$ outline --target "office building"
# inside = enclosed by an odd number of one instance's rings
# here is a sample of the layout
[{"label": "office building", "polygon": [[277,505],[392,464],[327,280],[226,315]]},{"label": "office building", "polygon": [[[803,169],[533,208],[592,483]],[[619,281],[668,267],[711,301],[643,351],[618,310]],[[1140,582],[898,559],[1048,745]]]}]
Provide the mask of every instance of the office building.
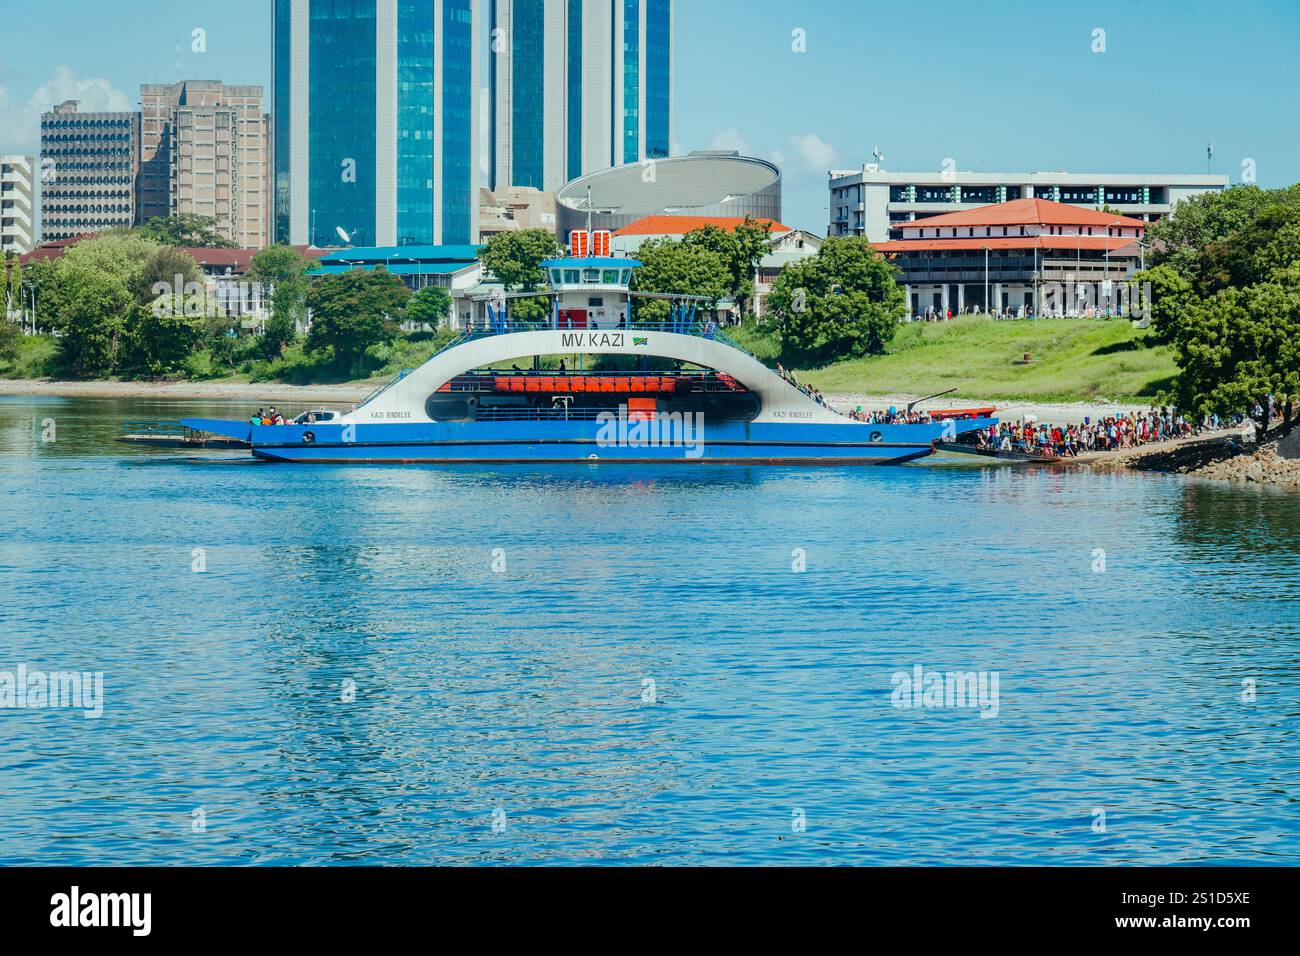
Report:
[{"label": "office building", "polygon": [[273,154],[276,237],[298,243],[370,246],[469,244],[478,239],[479,171],[479,92],[486,44],[481,0],[275,0],[273,7]]},{"label": "office building", "polygon": [[670,150],[673,59],[673,0],[488,0],[491,26],[489,63],[491,187],[528,186],[554,192],[571,180],[611,167],[666,157]]},{"label": "office building", "polygon": [[193,80],[169,84],[146,84],[141,87],[141,159],[136,212],[141,223],[158,216],[195,215],[214,219],[216,233],[240,247],[261,248],[270,243],[269,162],[269,120],[262,107],[263,87],[252,85],[228,85],[215,81]]},{"label": "office building", "polygon": [[139,114],[134,112],[106,113],[81,113],[75,100],[67,100],[41,116],[41,160],[37,175],[40,190],[41,232],[43,241],[54,241],[115,228],[128,228],[136,223],[136,184],[139,156]]},{"label": "office building", "polygon": [[996,310],[1004,314],[1068,315],[1116,313],[1129,305],[1121,286],[1143,261],[1144,220],[1033,197],[907,222],[899,239],[872,243],[898,270],[912,316]]},{"label": "office building", "polygon": [[1170,214],[1179,201],[1197,194],[1227,188],[1229,177],[1217,175],[1153,174],[1076,174],[1063,172],[991,173],[950,170],[927,173],[886,171],[873,163],[852,171],[829,172],[829,236],[865,236],[873,242],[894,238],[905,224],[922,217],[974,209],[990,204],[1034,198],[1098,209],[1106,207],[1124,215],[1151,223]]},{"label": "office building", "polygon": [[496,233],[536,229],[543,229],[554,234],[556,227],[555,194],[527,187],[508,187],[494,191],[482,187],[480,191],[479,216],[480,235],[483,242]]}]

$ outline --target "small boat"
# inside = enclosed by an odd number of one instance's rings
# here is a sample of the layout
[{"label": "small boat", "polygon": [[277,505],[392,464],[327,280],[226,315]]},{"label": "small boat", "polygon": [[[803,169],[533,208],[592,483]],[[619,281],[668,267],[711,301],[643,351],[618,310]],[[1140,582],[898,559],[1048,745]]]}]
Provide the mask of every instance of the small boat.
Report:
[{"label": "small boat", "polygon": [[[353,410],[328,421],[265,425],[207,419],[184,419],[185,427],[249,443],[254,457],[271,461],[303,463],[593,463],[900,464],[933,454],[936,441],[995,424],[989,417],[916,424],[871,424],[841,415],[731,341],[710,315],[697,314],[700,297],[638,293],[629,287],[639,261],[605,255],[579,255],[542,262],[550,288],[536,294],[550,297],[549,317],[518,321],[508,311],[512,295],[485,300],[488,321],[469,329],[418,368],[384,385]],[[653,322],[633,321],[631,300],[638,295],[667,302],[669,318]],[[598,356],[594,369],[541,368],[540,356]],[[532,361],[530,370],[512,363],[520,358]],[[603,248],[594,234],[591,247]]]},{"label": "small boat", "polygon": [[1014,450],[1004,450],[993,448],[976,446],[954,441],[941,441],[936,443],[936,450],[946,452],[970,455],[1012,461],[1021,461],[1045,463],[1059,462],[1063,460],[1061,456],[1046,455]]}]

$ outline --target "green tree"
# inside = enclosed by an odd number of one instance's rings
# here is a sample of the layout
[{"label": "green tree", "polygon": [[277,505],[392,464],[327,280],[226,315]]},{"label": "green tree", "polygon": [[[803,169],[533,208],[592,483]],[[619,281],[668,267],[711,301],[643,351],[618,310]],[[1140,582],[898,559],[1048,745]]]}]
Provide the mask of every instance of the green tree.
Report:
[{"label": "green tree", "polygon": [[195,285],[204,286],[204,273],[192,256],[178,248],[169,246],[158,246],[150,252],[133,284],[133,292],[141,303],[151,303],[161,295],[185,295],[187,285],[193,294]]},{"label": "green tree", "polygon": [[35,318],[38,325],[45,328],[53,328],[58,302],[57,262],[53,260],[32,260],[18,279],[11,279],[11,284],[18,288],[18,280],[21,279],[24,301],[28,303],[35,301]]},{"label": "green tree", "polygon": [[60,360],[70,373],[79,376],[98,376],[114,374],[122,365],[131,365],[130,330],[143,314],[143,304],[138,292],[143,282],[145,269],[158,246],[142,236],[128,232],[118,232],[78,243],[70,248],[43,279],[38,295],[50,309],[50,325],[60,333]]},{"label": "green tree", "polygon": [[731,230],[724,230],[710,224],[688,233],[682,239],[688,245],[698,245],[717,253],[723,260],[729,275],[727,292],[743,311],[747,310],[749,299],[753,296],[755,272],[762,259],[771,249],[770,224],[747,216],[742,224]]},{"label": "green tree", "polygon": [[783,351],[797,361],[820,363],[883,352],[895,334],[899,320],[906,314],[905,294],[897,283],[894,268],[862,237],[829,238],[816,255],[787,267],[781,274],[767,300],[779,324]]},{"label": "green tree", "polygon": [[436,329],[448,317],[452,303],[451,296],[447,290],[438,285],[428,285],[415,293],[406,309],[406,319],[415,323],[427,324]]},{"label": "green tree", "polygon": [[313,314],[309,345],[313,351],[331,350],[339,366],[349,372],[358,370],[366,350],[374,345],[391,342],[399,333],[398,325],[411,294],[400,280],[379,267],[374,270],[355,269],[320,280],[309,292],[307,302]]},{"label": "green tree", "polygon": [[134,231],[144,238],[161,245],[201,248],[234,248],[234,243],[219,234],[216,218],[190,214],[180,214],[168,217],[153,217]]},{"label": "green tree", "polygon": [[[1193,301],[1176,324],[1173,342],[1179,370],[1178,396],[1181,407],[1202,414],[1213,411],[1225,416],[1253,407],[1256,402],[1265,407],[1268,394],[1286,406],[1288,430],[1292,422],[1289,405],[1300,395],[1300,266],[1279,277],[1285,281],[1260,283],[1246,288],[1225,288],[1207,299]],[[1257,422],[1262,432],[1269,424],[1262,418]]]},{"label": "green tree", "polygon": [[284,348],[296,339],[298,326],[305,318],[309,285],[306,273],[310,265],[292,246],[274,245],[260,251],[253,257],[247,279],[261,284],[265,294],[270,295],[270,316],[263,330],[258,348],[266,358],[273,359],[283,353]]},{"label": "green tree", "polygon": [[[203,336],[205,318],[223,319],[215,303],[203,297],[167,295],[146,306],[136,306],[127,341],[128,353],[123,362],[135,372],[154,376],[170,374],[180,370]],[[195,315],[196,302],[202,304],[205,314]]]},{"label": "green tree", "polygon": [[13,359],[18,354],[21,333],[17,324],[6,318],[0,318],[0,362],[7,362]]},{"label": "green tree", "polygon": [[70,373],[79,377],[92,377],[112,374],[118,366],[122,343],[128,327],[128,319],[136,316],[138,306],[128,284],[121,277],[84,268],[61,269],[59,274],[60,294],[65,300],[57,321],[60,338],[60,359]]},{"label": "green tree", "polygon": [[6,253],[4,258],[0,263],[0,303],[4,304],[5,314],[0,319],[0,361],[9,361],[17,355],[21,331],[15,321],[11,321],[9,317],[11,312],[16,316],[20,307],[20,298],[16,284],[10,277],[17,272],[17,280],[22,281],[17,256]]},{"label": "green tree", "polygon": [[[718,301],[727,294],[731,274],[722,255],[700,242],[692,243],[664,238],[648,240],[639,247],[637,257],[643,265],[634,271],[632,285],[634,291],[654,293],[689,294],[703,297],[705,310],[714,310]],[[634,320],[641,323],[661,323],[668,319],[671,307],[669,301],[649,299],[634,299]]]},{"label": "green tree", "polygon": [[1133,281],[1144,286],[1149,285],[1150,293],[1143,303],[1149,312],[1152,328],[1157,339],[1164,342],[1172,341],[1178,321],[1195,298],[1191,283],[1167,262],[1134,275]]},{"label": "green tree", "polygon": [[[546,278],[540,262],[559,256],[563,251],[552,234],[542,228],[501,233],[491,236],[479,256],[488,272],[499,281],[507,292],[536,292],[544,287]],[[511,299],[508,308],[514,320],[531,321],[546,317],[551,309],[546,297]]]},{"label": "green tree", "polygon": [[1173,216],[1150,227],[1153,266],[1136,278],[1151,285],[1151,319],[1157,335],[1173,344],[1179,370],[1176,395],[1185,409],[1194,413],[1217,412],[1225,416],[1265,405],[1268,394],[1283,405],[1287,431],[1292,426],[1300,365],[1297,361],[1297,288],[1300,284],[1300,184],[1283,189],[1264,190],[1254,186],[1237,186],[1180,202]]},{"label": "green tree", "polygon": [[1151,225],[1145,234],[1151,245],[1149,261],[1152,266],[1168,264],[1202,291],[1218,291],[1201,288],[1203,281],[1212,284],[1216,260],[1224,250],[1215,246],[1221,243],[1232,244],[1232,237],[1241,235],[1270,210],[1295,206],[1300,200],[1300,183],[1284,189],[1265,190],[1253,185],[1236,185],[1224,190],[1197,195],[1179,202],[1173,215]]},{"label": "green tree", "polygon": [[554,237],[547,230],[534,229],[499,233],[491,236],[479,256],[487,270],[509,291],[535,292],[545,284],[545,276],[540,264],[544,260],[558,256],[561,251]]}]

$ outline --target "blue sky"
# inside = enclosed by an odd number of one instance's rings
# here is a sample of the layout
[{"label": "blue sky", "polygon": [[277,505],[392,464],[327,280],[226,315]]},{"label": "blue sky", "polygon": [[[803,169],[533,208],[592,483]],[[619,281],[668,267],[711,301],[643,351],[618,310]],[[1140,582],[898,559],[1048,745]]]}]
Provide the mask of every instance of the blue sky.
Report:
[{"label": "blue sky", "polygon": [[[950,156],[960,169],[1122,172],[1204,172],[1206,142],[1215,143],[1214,170],[1240,180],[1243,159],[1254,159],[1259,184],[1272,187],[1300,181],[1300,3],[1290,0],[1225,4],[1198,0],[1058,2],[805,0],[677,0],[675,150],[730,146],[778,160],[785,172],[786,223],[822,232],[826,224],[825,169],[858,167],[879,144],[888,169],[936,169]],[[61,98],[78,96],[88,108],[135,108],[139,83],[175,80],[178,39],[183,76],[269,85],[270,0],[119,0],[1,0],[0,5],[0,151],[36,152],[38,112]],[[189,39],[195,26],[207,31],[207,53],[191,53]],[[806,53],[792,50],[793,30],[805,31]],[[1105,30],[1105,52],[1093,52],[1096,29]]]}]

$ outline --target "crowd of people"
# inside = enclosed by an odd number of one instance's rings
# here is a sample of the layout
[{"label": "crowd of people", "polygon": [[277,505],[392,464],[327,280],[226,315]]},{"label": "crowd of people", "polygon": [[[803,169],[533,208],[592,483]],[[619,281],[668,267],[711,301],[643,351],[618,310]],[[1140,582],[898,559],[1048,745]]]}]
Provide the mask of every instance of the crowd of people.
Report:
[{"label": "crowd of people", "polygon": [[779,361],[776,365],[776,372],[788,383],[824,407],[831,408],[821,391],[798,381],[793,372],[785,369]]},{"label": "crowd of people", "polygon": [[901,411],[892,406],[885,410],[876,410],[864,411],[861,405],[848,413],[848,417],[856,421],[874,424],[930,424],[936,420],[930,412],[924,411]]},{"label": "crowd of people", "polygon": [[[310,411],[292,420],[287,419],[273,406],[268,410],[260,407],[255,414],[250,417],[249,423],[255,425],[315,424],[320,420],[316,411]],[[327,412],[323,414],[328,418],[335,413]],[[355,411],[356,407],[354,404],[351,410]]]},{"label": "crowd of people", "polygon": [[974,436],[976,447],[1018,452],[1046,457],[1074,457],[1088,452],[1120,450],[1195,435],[1202,431],[1222,428],[1228,425],[1215,414],[1194,422],[1175,409],[1163,407],[1129,414],[1122,413],[1094,421],[1088,417],[1080,424],[1056,425],[1038,422],[1031,416],[1013,423],[1005,422],[977,431]]},{"label": "crowd of people", "polygon": [[257,412],[249,419],[249,423],[255,425],[282,425],[287,424],[286,420],[273,405],[268,412],[263,408],[259,408]]}]

